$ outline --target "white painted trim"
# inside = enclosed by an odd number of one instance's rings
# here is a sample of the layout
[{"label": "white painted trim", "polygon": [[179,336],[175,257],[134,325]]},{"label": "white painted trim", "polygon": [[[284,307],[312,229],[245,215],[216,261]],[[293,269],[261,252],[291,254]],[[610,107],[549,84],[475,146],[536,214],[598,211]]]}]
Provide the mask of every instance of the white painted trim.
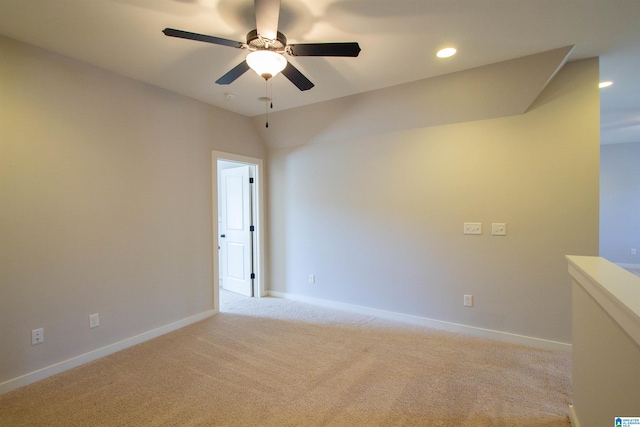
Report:
[{"label": "white painted trim", "polygon": [[565,256],[569,262],[568,269],[573,281],[583,288],[634,341],[636,345],[640,345],[640,286],[640,278],[632,273],[605,259],[600,257],[574,256]]},{"label": "white painted trim", "polygon": [[622,268],[629,269],[640,269],[640,264],[636,264],[618,263],[614,263],[617,265]]},{"label": "white painted trim", "polygon": [[209,310],[198,314],[131,337],[123,340],[55,364],[40,369],[10,380],[0,383],[0,395],[38,381],[98,359],[149,340],[181,328],[213,316],[215,314],[214,310]]},{"label": "white painted trim", "polygon": [[572,427],[580,427],[580,423],[579,423],[575,409],[573,405],[569,405],[569,416],[570,422]]},{"label": "white painted trim", "polygon": [[471,326],[411,315],[344,303],[276,291],[268,291],[271,296],[283,298],[302,302],[314,305],[337,309],[407,323],[450,332],[459,333],[480,337],[547,350],[562,351],[570,352],[572,348],[571,344],[553,341],[510,333]]},{"label": "white painted trim", "polygon": [[265,205],[266,201],[265,190],[266,181],[265,180],[264,163],[262,159],[245,156],[213,150],[212,151],[212,171],[211,175],[212,183],[212,231],[213,269],[212,273],[213,285],[213,293],[214,297],[213,308],[215,312],[219,312],[219,278],[218,234],[218,180],[217,161],[221,160],[247,164],[256,166],[256,187],[255,192],[258,209],[256,221],[256,230],[255,237],[258,250],[256,254],[256,263],[257,267],[256,276],[257,297],[262,297],[267,295],[267,284],[265,263],[266,245],[266,236]]}]

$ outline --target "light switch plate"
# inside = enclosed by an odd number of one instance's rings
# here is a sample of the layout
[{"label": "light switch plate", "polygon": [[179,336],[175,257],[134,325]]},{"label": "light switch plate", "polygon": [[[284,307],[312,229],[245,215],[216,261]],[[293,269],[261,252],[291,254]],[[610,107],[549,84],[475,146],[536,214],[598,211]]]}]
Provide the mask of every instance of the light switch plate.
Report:
[{"label": "light switch plate", "polygon": [[482,233],[482,223],[475,223],[467,222],[469,223],[464,223],[464,234],[469,235],[481,235]]},{"label": "light switch plate", "polygon": [[497,236],[504,236],[507,234],[506,231],[506,223],[492,223],[492,235]]},{"label": "light switch plate", "polygon": [[464,297],[464,306],[467,307],[473,307],[473,295],[469,295],[465,294]]}]

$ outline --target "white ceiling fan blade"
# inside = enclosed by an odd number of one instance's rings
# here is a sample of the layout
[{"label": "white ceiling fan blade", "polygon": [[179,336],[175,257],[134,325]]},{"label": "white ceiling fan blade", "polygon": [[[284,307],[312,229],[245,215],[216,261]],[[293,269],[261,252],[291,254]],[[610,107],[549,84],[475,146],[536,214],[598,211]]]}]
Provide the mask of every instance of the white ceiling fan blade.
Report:
[{"label": "white ceiling fan blade", "polygon": [[273,40],[277,38],[277,34],[280,6],[280,0],[254,0],[256,19],[256,27],[259,35],[265,38]]}]

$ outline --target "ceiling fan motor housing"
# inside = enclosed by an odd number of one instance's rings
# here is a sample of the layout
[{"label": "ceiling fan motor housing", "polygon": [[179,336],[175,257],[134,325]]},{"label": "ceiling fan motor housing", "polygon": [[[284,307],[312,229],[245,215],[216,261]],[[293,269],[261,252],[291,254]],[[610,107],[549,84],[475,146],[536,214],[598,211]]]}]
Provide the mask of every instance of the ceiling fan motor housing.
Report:
[{"label": "ceiling fan motor housing", "polygon": [[270,50],[275,51],[279,53],[284,53],[287,45],[287,39],[282,33],[278,32],[275,40],[272,40],[264,38],[258,34],[257,29],[254,29],[248,33],[246,37],[247,41],[246,44],[250,50]]}]

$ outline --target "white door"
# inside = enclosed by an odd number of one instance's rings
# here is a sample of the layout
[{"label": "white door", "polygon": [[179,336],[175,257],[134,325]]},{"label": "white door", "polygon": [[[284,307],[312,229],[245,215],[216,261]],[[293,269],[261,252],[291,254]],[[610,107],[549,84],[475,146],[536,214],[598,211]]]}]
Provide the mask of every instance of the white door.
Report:
[{"label": "white door", "polygon": [[253,272],[252,223],[252,199],[250,179],[250,166],[242,166],[235,168],[221,170],[220,175],[220,184],[221,198],[220,202],[221,218],[220,236],[222,281],[224,289],[248,296],[253,296],[253,281],[252,276]]}]

